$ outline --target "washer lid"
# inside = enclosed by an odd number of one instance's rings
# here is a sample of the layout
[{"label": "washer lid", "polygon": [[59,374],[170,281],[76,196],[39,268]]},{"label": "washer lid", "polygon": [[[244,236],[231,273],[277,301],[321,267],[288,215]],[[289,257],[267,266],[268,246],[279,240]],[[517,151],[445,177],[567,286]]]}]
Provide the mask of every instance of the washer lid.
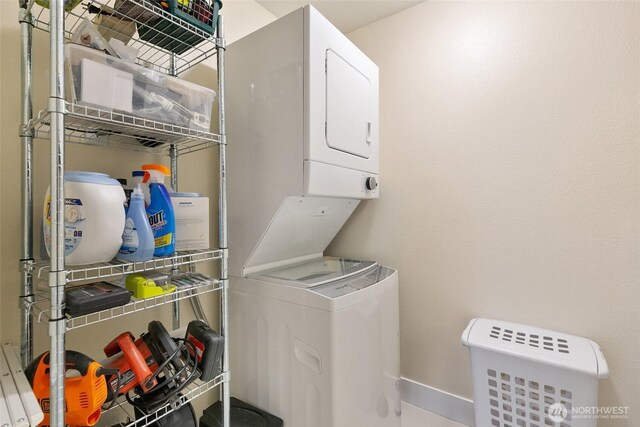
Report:
[{"label": "washer lid", "polygon": [[381,266],[376,267],[366,271],[364,274],[358,275],[318,286],[310,290],[311,291],[332,299],[336,299],[355,292],[363,290],[384,280],[393,274],[396,270]]},{"label": "washer lid", "polygon": [[373,268],[377,265],[375,261],[362,261],[332,257],[324,257],[297,264],[270,270],[249,276],[251,278],[275,282],[284,282],[289,285],[307,288],[320,285],[349,277]]}]

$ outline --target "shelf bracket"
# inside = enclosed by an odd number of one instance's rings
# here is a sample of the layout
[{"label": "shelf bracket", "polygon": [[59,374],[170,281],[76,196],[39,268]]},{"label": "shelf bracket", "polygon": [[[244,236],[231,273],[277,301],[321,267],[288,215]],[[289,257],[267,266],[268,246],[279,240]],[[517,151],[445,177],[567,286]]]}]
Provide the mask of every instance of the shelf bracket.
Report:
[{"label": "shelf bracket", "polygon": [[28,125],[24,124],[20,126],[19,133],[20,138],[25,137],[33,138],[34,136],[34,132],[33,127],[32,127]]},{"label": "shelf bracket", "polygon": [[18,22],[22,24],[22,23],[26,23],[32,27],[34,27],[34,25],[31,12],[30,11],[33,4],[33,0],[29,1],[30,0],[20,0],[19,9],[20,7],[19,13],[19,17]]},{"label": "shelf bracket", "polygon": [[20,261],[20,271],[26,273],[30,275],[33,274],[34,268],[35,263],[33,259],[23,259],[21,260]]},{"label": "shelf bracket", "polygon": [[[67,276],[68,272],[67,270],[63,270],[59,271],[49,272],[49,287],[64,286],[66,283]],[[58,285],[52,285],[52,283],[56,283]]]},{"label": "shelf bracket", "polygon": [[29,312],[29,314],[32,310],[32,308],[36,301],[35,302],[35,297],[32,293],[31,295],[24,295],[19,297],[19,308],[23,309]]},{"label": "shelf bracket", "polygon": [[64,335],[66,331],[66,327],[67,319],[65,318],[58,319],[49,319],[49,336],[54,337],[58,336],[59,337]]},{"label": "shelf bracket", "polygon": [[63,113],[63,114],[67,112],[66,108],[65,101],[63,98],[51,97],[49,97],[48,102],[48,107],[47,111],[50,113]]}]

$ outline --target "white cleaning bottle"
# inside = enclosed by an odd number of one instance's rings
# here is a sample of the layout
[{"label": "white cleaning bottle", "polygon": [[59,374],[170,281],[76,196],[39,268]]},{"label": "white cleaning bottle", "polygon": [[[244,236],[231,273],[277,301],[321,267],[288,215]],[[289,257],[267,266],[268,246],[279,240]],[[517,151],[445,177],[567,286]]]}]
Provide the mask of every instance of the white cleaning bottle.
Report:
[{"label": "white cleaning bottle", "polygon": [[122,237],[123,242],[118,254],[117,258],[124,261],[135,262],[147,261],[152,259],[155,248],[155,243],[152,229],[149,222],[146,212],[143,192],[138,185],[133,191],[131,195],[131,199],[127,213],[124,231]]}]

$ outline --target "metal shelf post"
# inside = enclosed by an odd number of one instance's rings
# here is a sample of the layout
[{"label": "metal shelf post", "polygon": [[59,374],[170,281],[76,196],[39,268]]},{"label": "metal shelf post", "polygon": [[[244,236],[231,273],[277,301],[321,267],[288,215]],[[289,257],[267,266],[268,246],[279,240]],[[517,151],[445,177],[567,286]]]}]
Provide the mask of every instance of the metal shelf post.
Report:
[{"label": "metal shelf post", "polygon": [[65,427],[65,409],[64,405],[65,387],[65,342],[66,322],[64,314],[64,290],[66,279],[65,263],[64,194],[64,157],[65,153],[64,136],[64,42],[64,0],[50,2],[51,23],[50,40],[50,87],[49,108],[51,120],[50,157],[50,180],[51,186],[50,195],[51,239],[49,285],[50,291],[50,321],[49,325],[50,347],[50,426],[55,427]]},{"label": "metal shelf post", "polygon": [[[171,144],[169,149],[170,165],[170,169],[171,173],[170,182],[173,191],[178,191],[178,152],[175,144]],[[175,301],[172,305],[172,325],[174,330],[180,328],[180,321],[181,317],[180,308],[180,301]],[[176,56],[172,53],[170,57],[169,74],[173,76],[177,76],[176,61]],[[176,274],[178,270],[172,270],[171,274]]]},{"label": "metal shelf post", "polygon": [[19,20],[21,28],[21,62],[22,78],[21,82],[22,96],[22,129],[21,133],[22,155],[22,181],[21,202],[23,219],[22,224],[21,285],[20,297],[21,301],[21,336],[20,355],[23,368],[27,366],[33,358],[33,316],[28,306],[33,299],[33,288],[31,264],[33,263],[33,190],[32,182],[33,154],[33,132],[25,127],[33,117],[32,98],[32,31],[33,25],[31,12],[27,8],[26,1],[20,5]]},{"label": "metal shelf post", "polygon": [[224,337],[224,344],[222,366],[222,371],[225,376],[225,381],[222,385],[222,395],[223,425],[226,427],[230,426],[230,380],[229,357],[229,346],[228,323],[229,319],[228,306],[228,291],[229,287],[228,268],[227,187],[226,166],[226,140],[224,96],[225,78],[224,72],[225,66],[225,53],[226,47],[224,39],[224,20],[221,15],[218,20],[216,33],[219,41],[217,46],[218,96],[218,113],[220,141],[219,148],[219,247],[222,252],[220,271],[220,280],[222,285],[220,302],[221,332]]}]

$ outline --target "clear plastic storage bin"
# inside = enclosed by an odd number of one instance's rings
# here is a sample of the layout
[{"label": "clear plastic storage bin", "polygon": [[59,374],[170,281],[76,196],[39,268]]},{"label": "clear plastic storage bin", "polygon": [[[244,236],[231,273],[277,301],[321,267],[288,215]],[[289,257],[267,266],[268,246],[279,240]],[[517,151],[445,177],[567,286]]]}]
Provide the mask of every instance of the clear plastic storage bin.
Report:
[{"label": "clear plastic storage bin", "polygon": [[472,319],[463,334],[462,343],[470,349],[474,394],[476,427],[543,427],[547,426],[564,427],[595,427],[598,419],[593,413],[597,405],[598,379],[608,377],[608,366],[599,346],[594,342],[585,338],[519,324],[485,319]]},{"label": "clear plastic storage bin", "polygon": [[99,50],[69,43],[65,48],[66,61],[71,80],[67,86],[67,97],[68,101],[101,109],[126,113],[152,120],[205,131],[210,131],[212,106],[216,93],[212,90],[109,55]]}]

